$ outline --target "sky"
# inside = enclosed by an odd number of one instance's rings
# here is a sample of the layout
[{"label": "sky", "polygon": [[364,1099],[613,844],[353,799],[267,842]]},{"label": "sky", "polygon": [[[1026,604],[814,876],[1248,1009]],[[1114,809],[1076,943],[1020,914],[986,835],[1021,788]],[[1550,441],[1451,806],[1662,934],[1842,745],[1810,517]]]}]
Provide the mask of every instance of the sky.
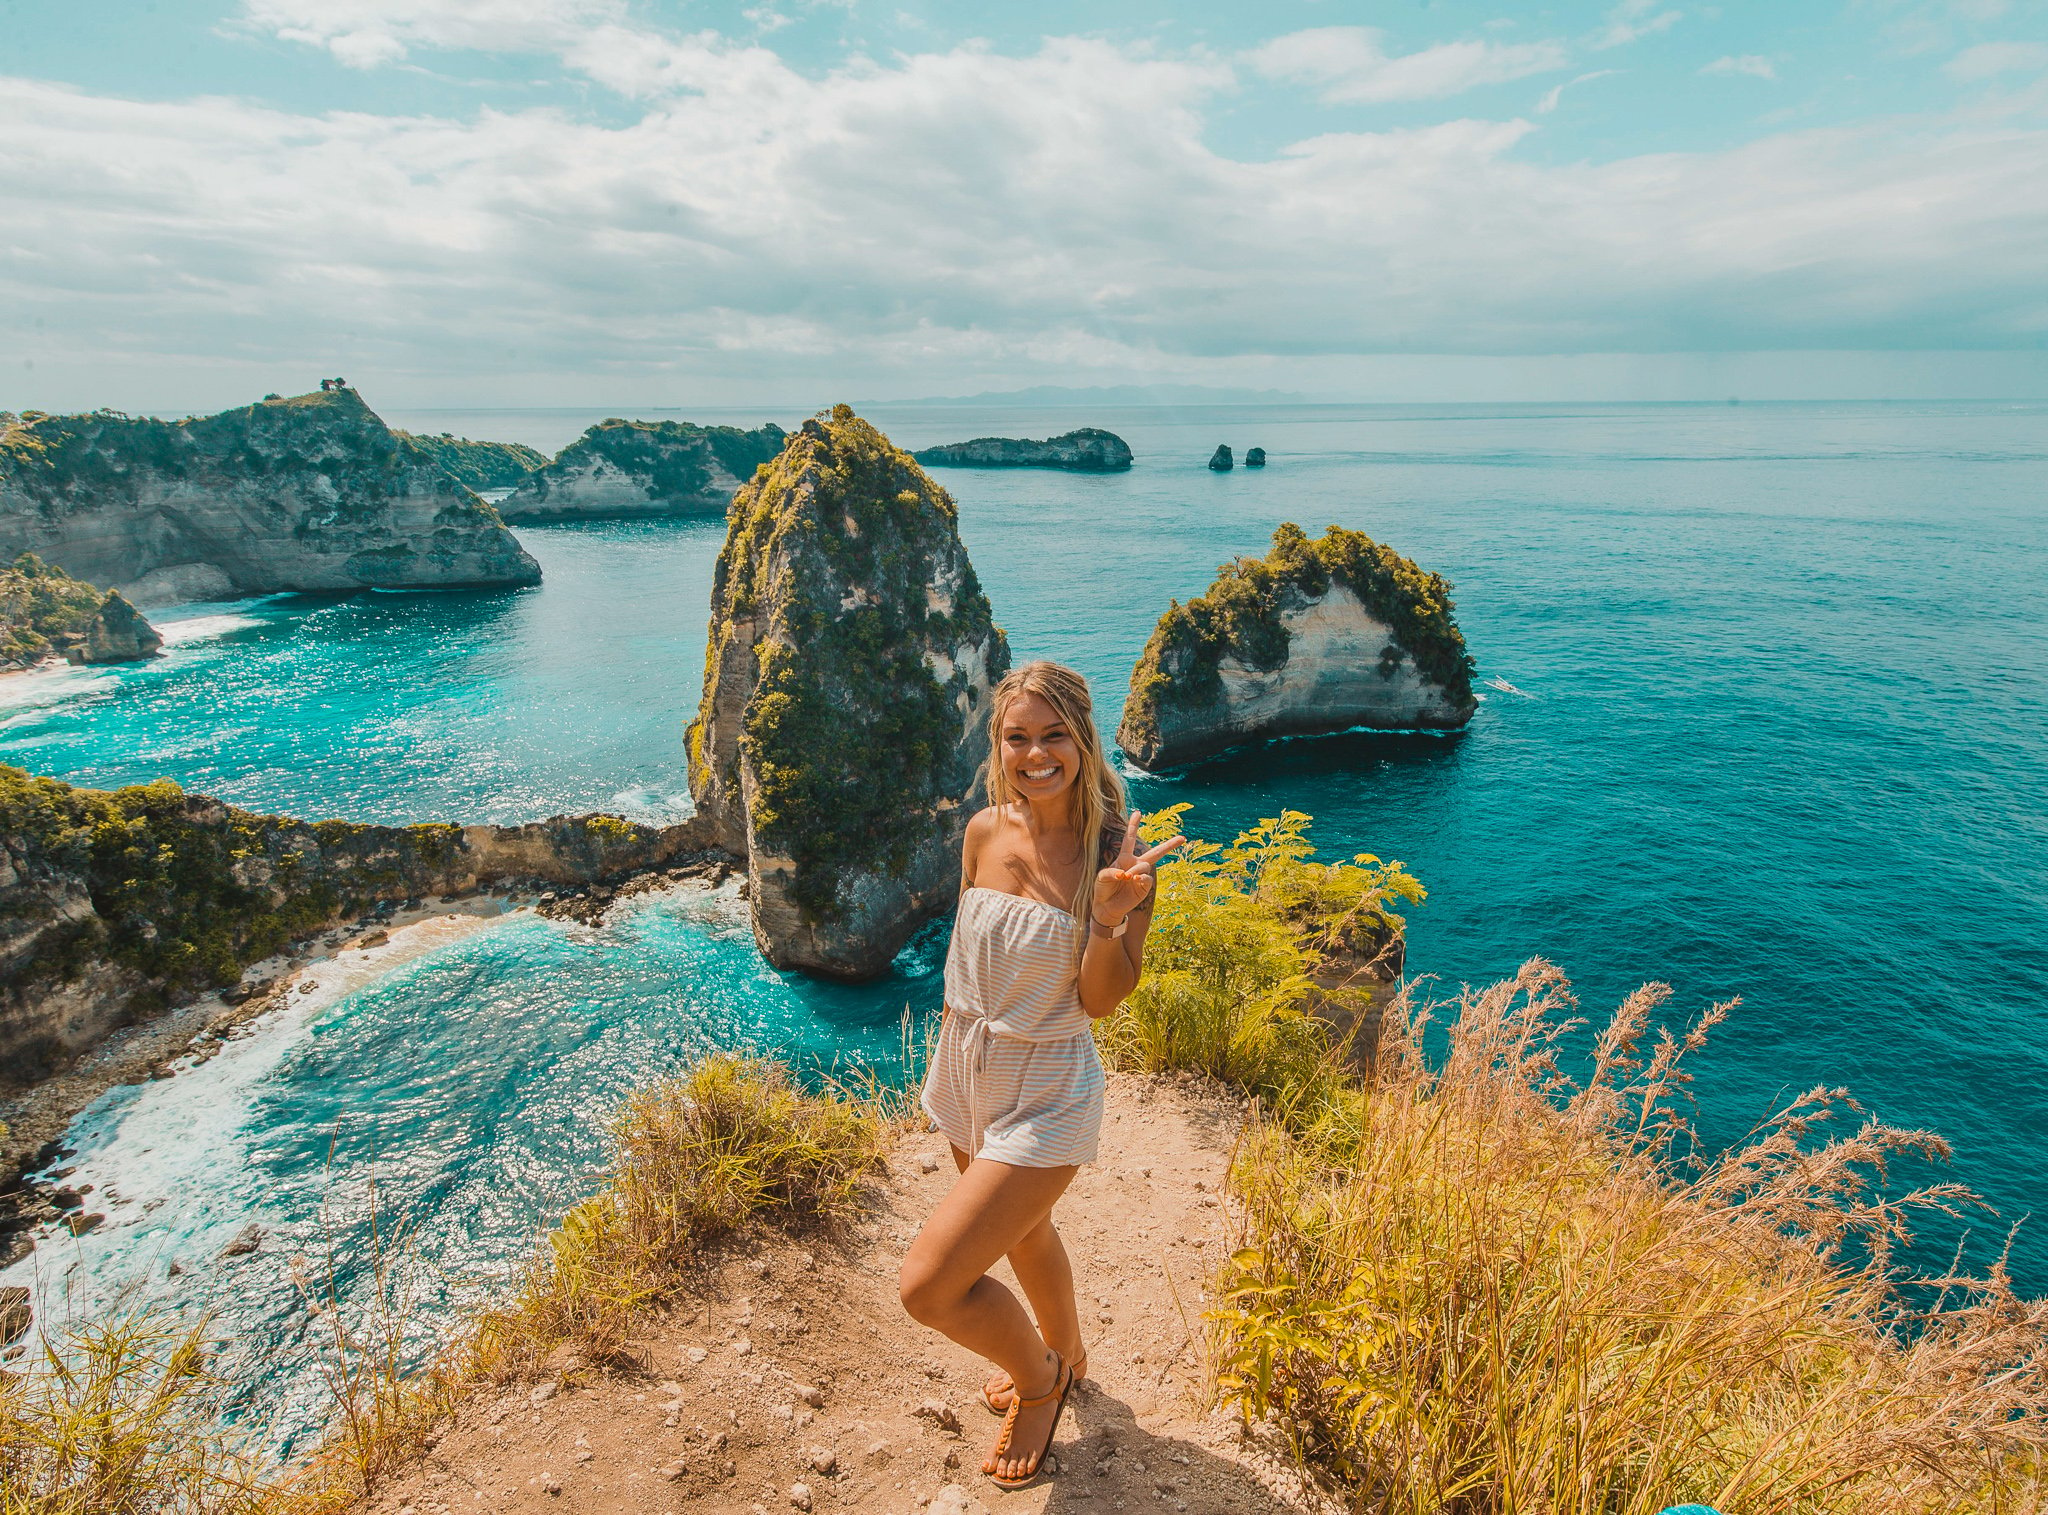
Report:
[{"label": "sky", "polygon": [[1198,384],[1287,390],[1332,400],[2048,397],[2048,0],[1596,0],[1592,3],[1078,0],[1031,4],[917,0],[0,0],[0,408],[212,409],[341,374],[390,407],[526,405],[716,406],[953,395],[1037,385]]}]

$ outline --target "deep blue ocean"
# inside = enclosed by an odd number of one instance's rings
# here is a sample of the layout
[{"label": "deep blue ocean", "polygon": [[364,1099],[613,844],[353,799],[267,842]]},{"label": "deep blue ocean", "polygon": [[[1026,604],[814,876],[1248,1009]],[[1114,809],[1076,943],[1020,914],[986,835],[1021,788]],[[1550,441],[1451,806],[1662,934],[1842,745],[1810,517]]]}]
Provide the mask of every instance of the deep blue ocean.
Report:
[{"label": "deep blue ocean", "polygon": [[[1976,1225],[1981,1250],[2048,1196],[2048,404],[1286,407],[1077,411],[874,407],[866,412],[903,445],[1106,425],[1131,442],[1138,465],[1123,476],[944,470],[972,557],[1016,656],[1065,659],[1094,680],[1103,729],[1113,731],[1132,662],[1168,599],[1200,593],[1224,559],[1263,550],[1277,522],[1358,527],[1450,578],[1486,700],[1463,736],[1347,736],[1249,750],[1174,779],[1134,779],[1139,804],[1193,803],[1190,830],[1216,838],[1284,806],[1308,811],[1328,856],[1370,851],[1404,860],[1431,892],[1410,920],[1408,967],[1447,994],[1542,954],[1569,971],[1590,1015],[1651,978],[1675,985],[1674,1017],[1737,995],[1743,1002],[1694,1067],[1704,1134],[1725,1142],[1810,1085],[1846,1084],[1876,1116],[1949,1136],[1955,1171],[1998,1209]],[[209,1305],[245,1350],[286,1348],[259,1401],[299,1426],[317,1414],[308,1319],[287,1274],[335,1263],[343,1297],[366,1294],[369,1212],[414,1228],[402,1273],[432,1300],[492,1288],[604,1163],[603,1117],[627,1088],[712,1046],[745,1044],[894,1075],[905,1027],[936,1006],[942,930],[916,942],[887,981],[853,990],[766,970],[729,896],[660,897],[598,932],[518,914],[456,936],[350,992],[318,995],[197,1071],[109,1094],[75,1128],[80,1174],[118,1194],[102,1232],[49,1245],[18,1269],[94,1308],[126,1288]],[[101,787],[165,776],[244,805],[312,816],[513,821],[598,806],[653,820],[687,813],[680,737],[699,696],[709,584],[722,522],[520,528],[547,577],[537,590],[273,598],[168,612],[171,655],[145,666],[42,674],[0,686],[0,760]],[[392,425],[559,448],[596,412],[391,412]],[[2048,1293],[2048,1216],[2018,1230],[2012,1268],[2024,1290]],[[1215,475],[1203,465],[1217,443],[1267,448],[1270,467]],[[253,1218],[269,1230],[254,1258],[216,1265],[220,1243]],[[689,419],[794,425],[800,416],[767,410]]]}]

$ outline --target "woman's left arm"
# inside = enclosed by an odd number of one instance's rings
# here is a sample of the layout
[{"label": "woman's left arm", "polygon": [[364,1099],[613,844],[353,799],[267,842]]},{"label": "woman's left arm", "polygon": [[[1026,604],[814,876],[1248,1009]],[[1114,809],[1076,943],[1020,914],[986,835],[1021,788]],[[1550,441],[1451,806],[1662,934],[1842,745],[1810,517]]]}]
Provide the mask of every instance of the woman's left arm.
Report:
[{"label": "woman's left arm", "polygon": [[1101,1018],[1114,1013],[1138,983],[1142,970],[1144,941],[1151,921],[1157,861],[1185,843],[1179,836],[1139,853],[1136,847],[1141,816],[1135,809],[1128,819],[1122,844],[1114,864],[1099,871],[1079,978],[1079,999],[1090,1017]]}]

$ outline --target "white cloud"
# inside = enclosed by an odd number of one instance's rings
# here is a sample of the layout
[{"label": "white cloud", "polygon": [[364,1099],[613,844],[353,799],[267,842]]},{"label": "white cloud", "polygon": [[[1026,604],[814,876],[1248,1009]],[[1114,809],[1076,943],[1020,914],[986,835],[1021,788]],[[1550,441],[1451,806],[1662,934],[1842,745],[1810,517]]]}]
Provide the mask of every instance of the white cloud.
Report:
[{"label": "white cloud", "polygon": [[581,65],[648,100],[622,125],[537,108],[458,119],[280,112],[236,100],[128,101],[40,82],[0,79],[0,327],[42,319],[49,344],[112,372],[153,373],[231,355],[352,373],[612,375],[632,394],[684,374],[704,383],[790,382],[810,393],[841,375],[906,375],[911,392],[944,392],[962,374],[1189,367],[1256,354],[1284,365],[1355,352],[1530,353],[1874,347],[2024,347],[2048,337],[2039,271],[2048,236],[2048,131],[1903,122],[1779,134],[1732,150],[1549,164],[1517,150],[1530,124],[1462,119],[1404,131],[1328,133],[1267,159],[1232,158],[1208,146],[1209,105],[1233,80],[1221,64],[1131,54],[1103,41],[1055,40],[1026,58],[964,48],[803,76],[760,49],[599,28],[583,37]]},{"label": "white cloud", "polygon": [[505,52],[552,51],[574,39],[586,26],[623,15],[623,0],[245,0],[240,24],[248,29],[327,49],[342,63],[359,69],[399,61],[414,47],[470,49]]},{"label": "white cloud", "polygon": [[1769,58],[1759,55],[1732,55],[1719,58],[1703,66],[1698,72],[1704,76],[1725,75],[1745,75],[1768,81],[1776,81],[1777,77],[1773,63]]},{"label": "white cloud", "polygon": [[1601,69],[1583,73],[1570,80],[1552,87],[1540,99],[1535,108],[1537,114],[1549,114],[1555,111],[1564,92],[1581,84],[1623,72],[1616,69]]},{"label": "white cloud", "polygon": [[1944,65],[1944,72],[1957,80],[1974,81],[2014,72],[2037,73],[2048,69],[2048,44],[2034,42],[2002,41],[1980,44],[1963,50]]},{"label": "white cloud", "polygon": [[1683,12],[1676,10],[1658,10],[1661,0],[1622,0],[1606,14],[1603,27],[1589,39],[1588,45],[1597,51],[1621,46],[1670,29],[1682,19]]},{"label": "white cloud", "polygon": [[1513,44],[1488,41],[1464,41],[1440,44],[1410,54],[1388,55],[1378,30],[1356,26],[1336,26],[1299,31],[1273,39],[1251,54],[1252,66],[1268,77],[1309,84],[1325,102],[1363,104],[1445,98],[1482,85],[1499,83],[1565,67],[1568,61],[1564,48],[1555,42]]}]

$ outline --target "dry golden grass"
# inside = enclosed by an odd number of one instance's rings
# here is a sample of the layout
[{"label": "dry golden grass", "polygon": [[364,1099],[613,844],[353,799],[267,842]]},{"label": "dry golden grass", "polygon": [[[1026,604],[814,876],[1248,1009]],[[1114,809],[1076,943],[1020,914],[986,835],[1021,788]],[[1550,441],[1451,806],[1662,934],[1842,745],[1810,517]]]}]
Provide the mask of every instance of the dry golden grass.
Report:
[{"label": "dry golden grass", "polygon": [[60,1342],[44,1344],[39,1359],[0,1375],[0,1511],[8,1515],[118,1515],[131,1511],[202,1511],[209,1515],[256,1515],[267,1497],[260,1461],[221,1430],[219,1411],[223,1383],[208,1371],[204,1325],[184,1325],[150,1314],[125,1314],[76,1329]]},{"label": "dry golden grass", "polygon": [[[1193,1069],[1259,1095],[1233,1171],[1242,1242],[1219,1282],[1211,1356],[1221,1397],[1281,1427],[1356,1509],[1382,1515],[1644,1515],[1691,1500],[1737,1515],[1916,1515],[2048,1510],[2048,1304],[2017,1298],[2004,1275],[1908,1280],[1893,1265],[1913,1213],[1978,1208],[1966,1189],[1940,1184],[1888,1199],[1879,1187],[1894,1158],[1946,1158],[1940,1138],[1870,1122],[1829,1134],[1855,1107],[1841,1090],[1810,1091],[1721,1157],[1703,1159],[1680,1112],[1685,1064],[1729,1007],[1713,1007],[1681,1038],[1648,1030],[1668,991],[1651,985],[1628,999],[1593,1040],[1583,1087],[1564,1077],[1561,1048],[1585,1048],[1576,1005],[1561,973],[1538,959],[1511,981],[1462,996],[1438,1023],[1406,993],[1383,1016],[1375,1060],[1361,1075],[1310,1006],[1312,975],[1327,954],[1352,953],[1421,890],[1396,862],[1314,863],[1305,816],[1290,812],[1163,870],[1145,983],[1097,1035],[1109,1060],[1137,1070]],[[1182,806],[1154,822],[1161,835],[1180,826]]]},{"label": "dry golden grass", "polygon": [[1689,1131],[1672,1102],[1719,1006],[1681,1039],[1664,1034],[1642,1051],[1660,986],[1632,995],[1597,1038],[1591,1076],[1576,1089],[1559,1072],[1558,1040],[1578,1023],[1567,983],[1549,964],[1532,960],[1514,980],[1461,996],[1442,1057],[1424,1055],[1429,1016],[1404,996],[1389,1012],[1370,1076],[1326,1080],[1315,1104],[1255,1118],[1233,1171],[1243,1230],[1211,1316],[1220,1390],[1253,1417],[1273,1417],[1309,1461],[1333,1473],[1355,1509],[1397,1515],[1644,1515],[1691,1500],[1737,1515],[1885,1515],[2042,1510],[2048,1427],[2048,1305],[2015,1297],[2000,1270],[1908,1293],[1890,1262],[1916,1208],[1962,1209],[1971,1197],[1949,1184],[1886,1200],[1874,1187],[1893,1157],[1947,1155],[1938,1138],[1870,1123],[1825,1140],[1821,1128],[1849,1107],[1838,1091],[1812,1091],[1721,1158],[1688,1164]]},{"label": "dry golden grass", "polygon": [[797,1089],[779,1064],[717,1053],[683,1076],[634,1093],[614,1126],[617,1167],[608,1185],[566,1215],[512,1305],[484,1316],[477,1349],[496,1371],[523,1369],[552,1347],[569,1341],[590,1361],[612,1360],[625,1352],[639,1314],[670,1297],[702,1247],[759,1218],[799,1224],[847,1212],[866,1177],[880,1166],[893,1123],[886,1100],[833,1088],[819,1095]]},{"label": "dry golden grass", "polygon": [[484,1311],[450,1351],[425,1372],[406,1372],[396,1345],[405,1310],[386,1311],[390,1324],[365,1342],[341,1343],[329,1384],[338,1409],[333,1435],[294,1480],[295,1508],[341,1509],[416,1453],[425,1436],[470,1385],[532,1373],[560,1348],[591,1364],[630,1361],[635,1330],[677,1296],[702,1248],[751,1224],[819,1224],[848,1213],[865,1178],[879,1167],[898,1115],[895,1098],[877,1089],[799,1089],[779,1062],[718,1052],[683,1074],[640,1090],[629,1099],[613,1126],[614,1169],[603,1188],[568,1213],[532,1261],[512,1302]]}]

